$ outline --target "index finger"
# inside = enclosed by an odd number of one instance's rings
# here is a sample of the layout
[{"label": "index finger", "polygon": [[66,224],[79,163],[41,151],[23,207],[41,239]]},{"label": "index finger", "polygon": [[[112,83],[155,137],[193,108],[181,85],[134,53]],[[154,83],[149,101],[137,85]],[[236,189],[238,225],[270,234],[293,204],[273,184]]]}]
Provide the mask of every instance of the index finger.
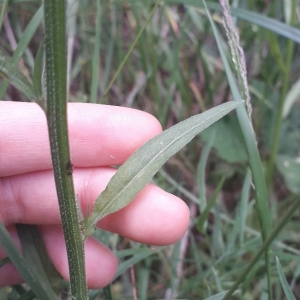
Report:
[{"label": "index finger", "polygon": [[[147,113],[133,109],[128,108],[96,104],[76,103],[68,103],[68,125],[72,162],[75,167],[91,167],[115,165],[120,165],[138,148],[148,140],[162,131],[158,121],[154,117]],[[1,157],[0,170],[0,176],[7,176],[48,169],[52,169],[49,141],[47,127],[47,123],[45,114],[37,104],[16,102],[0,101],[0,147]]]}]

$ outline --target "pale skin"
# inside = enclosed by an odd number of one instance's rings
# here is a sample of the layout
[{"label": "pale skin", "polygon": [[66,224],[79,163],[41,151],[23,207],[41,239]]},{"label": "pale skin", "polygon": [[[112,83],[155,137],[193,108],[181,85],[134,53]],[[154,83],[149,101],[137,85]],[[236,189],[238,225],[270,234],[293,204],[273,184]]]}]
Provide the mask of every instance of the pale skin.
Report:
[{"label": "pale skin", "polygon": [[[52,169],[46,119],[45,114],[38,105],[31,103],[6,102],[0,101],[0,219],[10,232],[21,250],[14,223],[38,224],[49,255],[59,273],[67,280],[69,279],[67,258],[61,228],[59,211]],[[131,154],[148,140],[161,132],[161,126],[154,117],[144,112],[127,108],[78,103],[68,105],[69,132],[75,191],[78,196],[83,213],[91,207],[116,170],[110,166],[123,164]],[[152,245],[166,245],[174,243],[180,239],[186,230],[189,222],[189,210],[185,203],[177,197],[166,192],[152,184],[148,184],[127,207],[106,217],[96,225],[101,228],[121,235],[131,240]],[[105,286],[113,279],[118,263],[113,253],[99,242],[90,237],[85,244],[85,257],[88,286],[93,289]],[[24,282],[21,277],[10,262],[0,269],[0,287]],[[0,247],[0,260],[7,256]]]}]

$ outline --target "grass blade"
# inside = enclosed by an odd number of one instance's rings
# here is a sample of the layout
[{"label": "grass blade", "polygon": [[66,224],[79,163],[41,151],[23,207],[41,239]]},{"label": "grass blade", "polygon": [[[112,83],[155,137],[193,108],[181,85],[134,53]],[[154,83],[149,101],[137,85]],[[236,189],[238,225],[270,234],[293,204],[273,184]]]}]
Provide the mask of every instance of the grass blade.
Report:
[{"label": "grass blade", "polygon": [[204,299],[205,300],[222,300],[226,293],[226,291],[222,292],[217,294]]},{"label": "grass blade", "polygon": [[232,101],[213,108],[201,114],[192,117],[175,125],[149,141],[140,148],[119,168],[117,172],[112,178],[105,189],[97,199],[91,216],[85,220],[85,238],[93,232],[96,224],[100,219],[109,214],[119,210],[129,204],[141,189],[147,184],[166,161],[183,147],[199,133],[244,102],[242,101]]},{"label": "grass blade", "polygon": [[299,101],[300,97],[300,80],[299,78],[289,91],[286,96],[284,103],[282,117],[285,118],[287,117],[293,106],[294,104],[295,106],[296,101]]},{"label": "grass blade", "polygon": [[[234,225],[232,231],[230,232],[226,247],[226,248],[228,252],[234,251],[238,244],[240,247],[244,242],[245,229],[245,225],[248,209],[248,203],[250,191],[251,183],[251,174],[250,170],[248,170],[243,185],[241,194],[241,198],[235,210],[235,218],[233,219],[233,223]],[[240,241],[237,243],[235,242]]]},{"label": "grass blade", "polygon": [[212,208],[213,207],[222,188],[226,178],[226,176],[223,176],[219,182],[210,199],[207,205],[203,211],[201,211],[201,214],[197,222],[197,226],[196,224],[198,231],[204,233],[204,225]]},{"label": "grass blade", "polygon": [[201,213],[205,209],[207,202],[206,195],[205,174],[206,167],[209,154],[215,139],[215,131],[213,131],[213,133],[210,137],[209,141],[206,144],[202,151],[200,160],[198,166],[198,186],[199,202],[199,206]]},{"label": "grass blade", "polygon": [[25,95],[26,95],[28,99],[34,99],[36,98],[33,90],[33,86],[31,84],[19,69],[11,63],[7,57],[2,54],[0,54],[0,74],[11,82],[12,86],[13,85]]},{"label": "grass blade", "polygon": [[[255,198],[261,227],[263,242],[267,239],[269,231],[270,225],[268,210],[268,196],[267,189],[262,167],[261,161],[258,150],[253,129],[248,115],[244,106],[236,109],[239,122],[244,138],[249,159],[250,166],[255,187],[256,194]],[[223,48],[220,35],[213,21],[207,8],[206,11],[214,33],[219,51],[221,55],[228,80],[233,97],[235,100],[242,99],[236,83]],[[271,299],[270,266],[268,250],[265,255],[269,293],[269,299]],[[203,0],[205,6],[205,1]]]},{"label": "grass blade", "polygon": [[43,283],[40,279],[39,275],[32,269],[29,262],[24,258],[12,239],[4,225],[0,221],[0,245],[4,250],[20,273],[23,278],[29,285],[32,289],[36,295],[38,299],[43,299],[48,300],[58,299],[58,298],[53,291],[48,289],[44,287]]},{"label": "grass blade", "polygon": [[[245,142],[248,155],[253,178],[256,190],[257,197],[256,198],[258,210],[259,212],[263,238],[266,238],[269,229],[268,210],[268,206],[267,201],[268,197],[267,190],[263,173],[262,166],[259,154],[256,144],[254,133],[247,113],[245,107],[238,107],[237,112],[238,119],[242,130]],[[220,36],[215,25],[210,16],[208,10],[207,12],[209,17],[223,62],[226,73],[232,94],[235,101],[241,99],[241,97],[235,81],[235,79],[230,67],[224,50],[222,44]]]},{"label": "grass blade", "polygon": [[26,259],[30,264],[35,271],[39,274],[39,278],[42,280],[44,285],[47,290],[53,289],[57,292],[59,292],[60,283],[62,278],[56,270],[51,261],[48,255],[38,228],[36,225],[20,224],[16,224],[16,228],[22,245],[23,254]]},{"label": "grass blade", "polygon": [[[29,43],[32,38],[38,27],[41,23],[43,18],[43,6],[41,6],[37,11],[26,28],[26,29],[23,33],[21,38],[15,51],[10,61],[12,65],[16,65],[18,63],[26,49]],[[0,99],[3,99],[4,95],[9,84],[7,80],[4,80],[0,88]]]},{"label": "grass blade", "polygon": [[150,249],[140,249],[140,253],[135,254],[135,255],[121,263],[118,267],[118,269],[114,278],[115,279],[118,277],[133,265],[146,258],[154,254],[155,254],[163,249],[162,247],[158,247],[158,248],[154,250]]},{"label": "grass blade", "polygon": [[34,64],[33,76],[32,81],[33,79],[33,89],[37,99],[37,101],[42,108],[44,109],[43,98],[42,82],[44,67],[44,46],[43,42],[42,42],[37,53]]},{"label": "grass blade", "polygon": [[296,299],[287,281],[283,271],[279,260],[277,256],[276,258],[276,265],[280,281],[286,297],[287,299],[288,300],[296,300]]}]

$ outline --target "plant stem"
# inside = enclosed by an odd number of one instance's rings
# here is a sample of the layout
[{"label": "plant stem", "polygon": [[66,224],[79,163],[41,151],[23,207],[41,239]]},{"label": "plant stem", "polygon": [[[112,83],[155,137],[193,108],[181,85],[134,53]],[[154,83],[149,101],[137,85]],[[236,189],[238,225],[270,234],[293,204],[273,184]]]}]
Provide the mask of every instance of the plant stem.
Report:
[{"label": "plant stem", "polygon": [[[283,73],[283,82],[278,106],[276,110],[275,132],[272,140],[271,151],[270,159],[269,159],[267,171],[267,186],[269,190],[272,188],[272,181],[275,167],[275,163],[278,150],[280,135],[282,124],[282,117],[285,98],[289,87],[290,81],[289,74],[291,66],[293,52],[294,44],[293,40],[288,40],[287,45],[286,59],[285,66]],[[292,13],[291,18],[291,25],[293,25],[295,21],[297,1],[293,0],[292,4],[291,13]]]},{"label": "plant stem", "polygon": [[45,39],[46,43],[46,72],[47,94],[47,117],[51,151],[52,161],[63,229],[66,244],[69,266],[72,297],[79,300],[88,299],[85,270],[83,241],[79,221],[79,215],[75,197],[72,175],[72,166],[70,158],[67,122],[67,79],[66,72],[67,68],[66,55],[66,33],[65,10],[65,1],[61,0],[44,0]]}]

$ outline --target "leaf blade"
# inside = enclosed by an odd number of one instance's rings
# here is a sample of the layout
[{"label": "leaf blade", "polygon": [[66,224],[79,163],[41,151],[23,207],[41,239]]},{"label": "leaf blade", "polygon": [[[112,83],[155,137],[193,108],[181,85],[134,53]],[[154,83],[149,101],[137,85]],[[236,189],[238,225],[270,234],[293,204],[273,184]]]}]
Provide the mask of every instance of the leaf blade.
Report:
[{"label": "leaf blade", "polygon": [[30,286],[38,298],[47,300],[58,299],[58,297],[50,290],[46,290],[40,280],[35,271],[31,267],[29,263],[21,254],[19,250],[12,239],[4,225],[0,221],[0,245],[6,253],[13,263],[23,278]]},{"label": "leaf blade", "polygon": [[[23,33],[10,61],[12,65],[16,65],[18,63],[26,49],[29,43],[37,29],[41,23],[43,18],[43,6],[41,6],[37,11],[33,17]],[[3,99],[4,95],[9,84],[8,80],[4,80],[0,88],[0,99]]]},{"label": "leaf blade", "polygon": [[288,300],[296,300],[296,299],[289,285],[285,276],[279,260],[277,256],[276,258],[276,264],[277,270],[282,287],[284,291],[285,295],[287,299]]},{"label": "leaf blade", "polygon": [[17,231],[22,247],[23,251],[23,255],[28,262],[31,266],[34,271],[40,278],[44,288],[50,294],[54,292],[57,293],[59,292],[60,284],[62,278],[53,265],[49,257],[44,244],[39,230],[37,225],[25,224],[16,224]]},{"label": "leaf blade", "polygon": [[94,210],[91,216],[85,220],[85,238],[92,233],[98,220],[111,213],[119,210],[127,205],[137,194],[152,178],[155,174],[168,159],[182,148],[200,132],[215,122],[238,106],[244,101],[232,102],[222,104],[203,113],[192,117],[186,120],[181,122],[166,130],[149,141],[141,147],[119,168],[117,172],[112,178],[106,188],[97,199],[94,206]]},{"label": "leaf blade", "polygon": [[20,70],[10,62],[8,58],[6,57],[1,53],[0,54],[0,74],[9,80],[13,85],[30,99],[35,99],[35,94],[34,96],[33,88],[31,84]]}]

